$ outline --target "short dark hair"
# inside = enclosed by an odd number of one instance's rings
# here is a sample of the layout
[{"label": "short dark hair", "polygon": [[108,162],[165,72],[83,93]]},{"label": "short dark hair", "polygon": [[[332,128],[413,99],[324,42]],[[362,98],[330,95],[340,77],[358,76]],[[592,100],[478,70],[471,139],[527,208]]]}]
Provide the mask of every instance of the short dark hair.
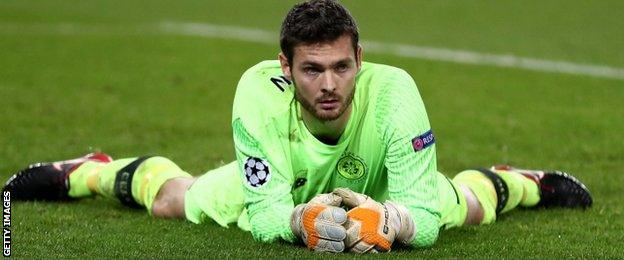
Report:
[{"label": "short dark hair", "polygon": [[346,34],[350,36],[351,38],[354,51],[357,51],[359,36],[357,25],[354,19],[346,8],[333,0],[311,0],[295,5],[287,14],[282,24],[280,35],[280,44],[281,50],[291,64],[294,54],[294,47],[300,43],[309,44],[331,42]]}]

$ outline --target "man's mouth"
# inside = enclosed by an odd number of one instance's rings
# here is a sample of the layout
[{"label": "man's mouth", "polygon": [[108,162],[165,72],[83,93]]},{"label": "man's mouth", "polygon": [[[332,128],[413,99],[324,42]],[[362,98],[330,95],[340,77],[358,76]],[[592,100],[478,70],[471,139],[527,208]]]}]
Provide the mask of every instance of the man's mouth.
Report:
[{"label": "man's mouth", "polygon": [[324,99],[319,101],[318,104],[319,104],[321,109],[326,110],[330,110],[334,109],[338,107],[340,103],[338,99],[332,98],[330,99]]}]

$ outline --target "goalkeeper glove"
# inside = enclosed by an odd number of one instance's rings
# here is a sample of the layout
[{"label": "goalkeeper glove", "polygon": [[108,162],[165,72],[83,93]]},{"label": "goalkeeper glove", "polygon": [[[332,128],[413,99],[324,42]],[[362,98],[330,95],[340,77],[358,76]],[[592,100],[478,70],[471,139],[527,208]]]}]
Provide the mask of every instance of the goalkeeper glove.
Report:
[{"label": "goalkeeper glove", "polygon": [[347,231],[347,235],[345,239],[345,245],[348,250],[358,253],[377,252],[389,252],[392,244],[395,240],[403,244],[409,244],[415,236],[415,227],[411,217],[407,209],[403,206],[387,201],[382,204],[363,194],[357,193],[345,188],[338,188],[331,193],[341,197],[343,205],[352,208],[347,212],[348,220],[346,224]]},{"label": "goalkeeper glove", "polygon": [[317,251],[341,252],[344,251],[344,240],[346,236],[346,230],[343,225],[347,220],[347,215],[345,210],[339,207],[341,203],[341,198],[332,194],[319,194],[307,203],[296,206],[291,216],[291,221],[290,225],[292,232],[304,242],[308,248]]}]

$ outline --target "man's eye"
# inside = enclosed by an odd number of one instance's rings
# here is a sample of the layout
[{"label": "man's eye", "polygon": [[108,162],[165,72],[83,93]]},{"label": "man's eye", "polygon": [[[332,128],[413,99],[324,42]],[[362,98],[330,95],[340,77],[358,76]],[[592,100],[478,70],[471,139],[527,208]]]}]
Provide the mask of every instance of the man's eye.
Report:
[{"label": "man's eye", "polygon": [[340,72],[344,72],[348,70],[350,68],[347,65],[343,64],[342,65],[338,65],[336,68],[336,70]]},{"label": "man's eye", "polygon": [[315,75],[319,73],[320,72],[319,70],[314,68],[308,67],[309,68],[304,68],[303,70],[305,74]]}]

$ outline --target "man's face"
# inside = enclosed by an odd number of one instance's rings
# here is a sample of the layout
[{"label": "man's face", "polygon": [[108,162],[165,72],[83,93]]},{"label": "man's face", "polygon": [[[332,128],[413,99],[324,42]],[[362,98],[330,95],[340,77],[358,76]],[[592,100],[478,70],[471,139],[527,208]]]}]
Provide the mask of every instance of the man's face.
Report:
[{"label": "man's face", "polygon": [[358,47],[357,54],[353,50],[351,38],[345,35],[332,42],[311,44],[307,45],[302,44],[295,47],[292,64],[289,64],[286,58],[282,53],[279,57],[284,75],[295,82],[296,90],[295,97],[305,110],[321,121],[332,121],[340,118],[351,104],[355,89],[355,77],[361,66],[361,47]]}]

